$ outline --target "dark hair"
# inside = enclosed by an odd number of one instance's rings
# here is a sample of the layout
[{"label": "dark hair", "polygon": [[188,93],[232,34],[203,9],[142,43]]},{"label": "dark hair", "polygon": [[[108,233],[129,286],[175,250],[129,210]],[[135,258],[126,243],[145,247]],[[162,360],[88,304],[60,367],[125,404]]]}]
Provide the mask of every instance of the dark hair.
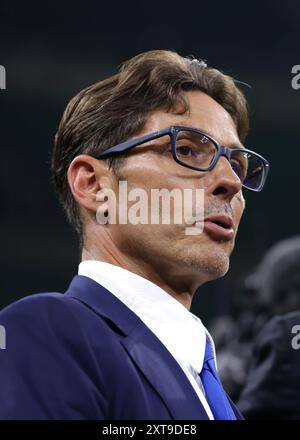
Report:
[{"label": "dark hair", "polygon": [[[84,154],[95,156],[117,143],[124,141],[142,129],[150,112],[159,109],[171,110],[177,108],[178,104],[183,104],[184,113],[189,110],[188,104],[183,95],[183,91],[199,90],[204,92],[211,97],[226,109],[233,119],[240,139],[244,141],[248,128],[248,117],[247,104],[244,96],[231,77],[213,68],[208,67],[204,62],[191,58],[184,58],[175,52],[163,50],[153,50],[138,55],[124,63],[116,75],[94,84],[79,92],[69,103],[64,113],[55,138],[55,145],[53,153],[52,168],[55,182],[61,202],[69,220],[81,237],[82,233],[82,226],[78,207],[70,190],[67,179],[67,171],[70,164],[77,155]],[[109,159],[112,167],[115,159]]]}]

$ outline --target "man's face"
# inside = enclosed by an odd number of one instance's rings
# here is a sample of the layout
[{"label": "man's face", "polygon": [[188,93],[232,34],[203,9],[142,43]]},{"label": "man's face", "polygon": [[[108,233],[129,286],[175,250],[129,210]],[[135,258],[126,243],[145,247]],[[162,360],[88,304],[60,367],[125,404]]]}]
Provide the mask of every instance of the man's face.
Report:
[{"label": "man's face", "polygon": [[[215,167],[210,172],[201,172],[184,167],[174,161],[165,137],[139,146],[130,151],[119,172],[119,178],[127,180],[129,190],[140,187],[150,195],[150,189],[179,189],[204,190],[204,217],[223,214],[233,219],[233,234],[228,234],[216,231],[215,225],[205,221],[203,233],[196,235],[185,234],[186,224],[154,224],[141,224],[111,225],[111,237],[119,249],[141,266],[149,267],[175,280],[184,278],[194,286],[219,277],[227,272],[229,265],[229,257],[233,249],[235,238],[244,208],[244,202],[239,179],[232,169],[226,158],[221,157]],[[186,92],[190,107],[190,113],[181,115],[158,110],[151,114],[140,135],[157,131],[173,125],[178,125],[196,128],[210,135],[222,145],[233,148],[241,146],[233,120],[226,110],[209,96],[199,91]]]}]

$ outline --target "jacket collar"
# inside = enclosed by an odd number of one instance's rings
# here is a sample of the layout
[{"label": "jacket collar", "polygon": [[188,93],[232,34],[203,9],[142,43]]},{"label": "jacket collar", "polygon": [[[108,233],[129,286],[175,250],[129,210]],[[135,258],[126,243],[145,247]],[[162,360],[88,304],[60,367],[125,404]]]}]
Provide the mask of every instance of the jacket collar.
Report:
[{"label": "jacket collar", "polygon": [[132,359],[146,378],[156,390],[167,407],[174,419],[192,419],[190,420],[208,419],[207,414],[192,386],[181,368],[172,356],[160,341],[136,315],[118,299],[103,287],[94,281],[84,276],[76,276],[72,281],[65,295],[75,298],[94,310],[98,315],[112,323],[116,326],[124,337],[121,342],[128,354]]}]

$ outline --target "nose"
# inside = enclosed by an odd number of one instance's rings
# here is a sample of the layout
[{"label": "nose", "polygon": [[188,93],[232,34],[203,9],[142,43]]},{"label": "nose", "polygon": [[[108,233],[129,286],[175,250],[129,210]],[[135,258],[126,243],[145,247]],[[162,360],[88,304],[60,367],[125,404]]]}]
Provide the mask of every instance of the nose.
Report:
[{"label": "nose", "polygon": [[211,194],[218,197],[222,199],[230,202],[235,195],[242,189],[242,184],[240,179],[237,175],[233,170],[227,158],[221,156],[218,161],[214,168],[208,173],[208,186]]}]

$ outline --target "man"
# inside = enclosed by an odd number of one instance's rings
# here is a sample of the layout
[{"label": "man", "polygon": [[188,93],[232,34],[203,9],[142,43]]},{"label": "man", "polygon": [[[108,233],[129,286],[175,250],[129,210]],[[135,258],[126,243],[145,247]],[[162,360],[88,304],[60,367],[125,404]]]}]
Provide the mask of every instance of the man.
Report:
[{"label": "man", "polygon": [[256,323],[256,338],[252,341],[251,362],[247,359],[250,366],[239,401],[239,405],[247,419],[300,420],[300,384],[299,380],[300,364],[300,275],[299,271],[300,259],[300,236],[293,236],[278,242],[269,249],[254,272],[248,277],[246,281],[260,307],[261,312],[251,319],[254,328],[254,319],[258,317],[260,322],[260,332]]},{"label": "man", "polygon": [[300,420],[299,402],[300,390],[299,380],[300,360],[299,350],[300,346],[300,310],[282,315],[278,315],[272,318],[263,328],[255,340],[252,356],[251,367],[247,378],[246,383],[239,400],[239,407],[241,408],[246,419],[263,420]]},{"label": "man", "polygon": [[[194,293],[200,285],[222,276],[227,272],[237,230],[244,208],[243,187],[256,191],[262,190],[268,171],[268,162],[256,153],[244,149],[242,143],[248,130],[248,117],[245,99],[231,78],[197,60],[184,58],[171,51],[149,51],[126,62],[117,74],[82,91],[70,101],[58,129],[53,157],[53,172],[61,201],[69,219],[79,234],[82,252],[78,273],[64,295],[57,293],[38,294],[21,300],[1,312],[0,321],[7,333],[6,350],[1,351],[0,384],[3,397],[0,404],[0,418],[79,419],[235,419],[242,418],[237,409],[228,399],[219,381],[215,364],[213,343],[200,320],[189,312]],[[137,190],[147,195],[146,208],[151,204],[151,190],[179,191],[192,190],[193,215],[180,223],[173,221],[183,205],[173,212],[169,222],[163,221],[163,213],[156,207],[160,221],[123,221],[125,204],[119,191],[122,182],[126,184],[133,200]],[[195,194],[197,189],[204,193],[204,222],[201,223],[201,205]],[[111,194],[116,194],[116,204],[111,203]]]}]

